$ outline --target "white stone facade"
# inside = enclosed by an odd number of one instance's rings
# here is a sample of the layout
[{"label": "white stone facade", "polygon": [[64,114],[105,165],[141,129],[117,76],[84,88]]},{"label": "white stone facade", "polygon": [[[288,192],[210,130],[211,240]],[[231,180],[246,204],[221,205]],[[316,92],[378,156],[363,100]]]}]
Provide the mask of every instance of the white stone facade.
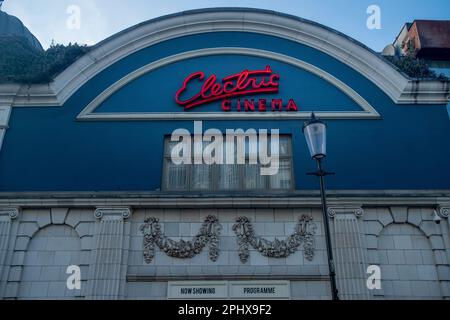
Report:
[{"label": "white stone facade", "polygon": [[[322,213],[315,200],[309,205],[295,205],[294,203],[308,200],[294,200],[282,206],[274,199],[265,199],[268,205],[235,202],[207,207],[205,198],[199,208],[182,208],[180,199],[169,202],[160,199],[147,207],[133,205],[137,201],[109,200],[94,200],[104,205],[95,206],[79,205],[83,200],[73,200],[73,206],[45,206],[51,200],[24,200],[22,206],[0,207],[0,297],[4,299],[168,299],[168,283],[172,281],[241,281],[281,280],[289,281],[290,299],[330,299],[330,289],[326,251],[322,220]],[[450,299],[450,247],[448,213],[446,205],[387,205],[377,204],[341,205],[335,199],[329,209],[340,299]],[[156,246],[154,258],[149,264],[144,260],[143,234],[140,229],[146,218],[158,218],[164,235],[173,240],[191,240],[199,231],[206,217],[214,215],[222,227],[219,238],[219,254],[216,262],[209,259],[207,246],[195,257],[184,259],[169,257]],[[294,232],[298,220],[304,215],[311,217],[316,226],[314,238],[314,258],[310,261],[305,257],[303,247],[287,257],[277,258],[266,257],[250,246],[250,254],[246,263],[241,262],[237,237],[233,229],[237,217],[244,216],[250,220],[256,235],[267,240],[284,239]],[[78,265],[81,271],[81,290],[69,290],[66,285],[67,277],[66,270],[69,265]],[[381,289],[367,290],[366,282],[369,276],[366,272],[368,265],[376,265],[381,267]],[[441,219],[439,225],[435,221],[435,209]],[[214,199],[208,199],[210,206]],[[66,199],[58,202],[71,202]]]}]

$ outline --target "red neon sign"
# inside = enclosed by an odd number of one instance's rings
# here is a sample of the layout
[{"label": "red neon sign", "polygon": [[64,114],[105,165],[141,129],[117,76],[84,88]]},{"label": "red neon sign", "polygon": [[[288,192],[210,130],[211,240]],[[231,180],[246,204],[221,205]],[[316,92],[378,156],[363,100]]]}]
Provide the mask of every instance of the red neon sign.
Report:
[{"label": "red neon sign", "polygon": [[[188,76],[184,81],[182,86],[177,92],[175,96],[176,102],[187,110],[197,106],[220,100],[247,95],[251,95],[261,93],[278,93],[280,76],[272,72],[270,66],[267,66],[265,70],[255,70],[253,71],[245,70],[241,72],[224,78],[220,84],[215,73],[205,80],[205,72],[195,72]],[[200,92],[183,101],[180,96],[186,91],[190,83],[196,79],[203,82]]]}]

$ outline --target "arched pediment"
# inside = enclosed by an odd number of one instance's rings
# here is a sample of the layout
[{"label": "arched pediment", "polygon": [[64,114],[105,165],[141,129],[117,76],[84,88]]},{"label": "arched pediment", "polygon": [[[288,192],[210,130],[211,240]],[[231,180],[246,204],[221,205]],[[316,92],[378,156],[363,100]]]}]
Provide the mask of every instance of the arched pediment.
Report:
[{"label": "arched pediment", "polygon": [[[146,65],[128,74],[110,86],[93,100],[78,116],[78,120],[160,120],[181,119],[185,120],[200,119],[221,119],[308,118],[313,110],[323,118],[378,118],[379,114],[366,100],[350,87],[329,73],[307,62],[274,52],[247,48],[224,47],[220,48],[210,48],[190,51],[166,57]],[[212,106],[204,106],[188,112],[175,102],[174,95],[181,87],[184,79],[191,73],[197,72],[198,65],[205,67],[205,78],[212,74],[218,77],[218,82],[230,73],[239,72],[251,66],[256,70],[266,67],[266,63],[272,65],[268,67],[273,73],[282,71],[288,76],[287,80],[279,75],[280,92],[287,104],[286,97],[298,99],[299,108],[298,112],[221,112],[220,103],[216,103]],[[270,100],[280,98],[276,94],[262,97],[270,105]],[[236,107],[230,100],[230,110],[235,111]],[[165,82],[165,86],[158,86],[161,80]],[[259,100],[259,96],[254,99],[250,95],[249,100]],[[215,61],[221,61],[221,66],[214,64]],[[199,84],[193,79],[192,86]]]},{"label": "arched pediment", "polygon": [[447,81],[415,81],[405,76],[369,48],[337,31],[314,22],[288,15],[266,10],[237,8],[217,8],[196,10],[170,15],[144,22],[121,32],[97,44],[91,51],[61,73],[50,85],[18,86],[8,87],[8,93],[17,92],[9,98],[14,106],[61,106],[75,93],[93,78],[114,64],[139,51],[165,41],[190,35],[217,32],[240,32],[261,34],[289,40],[315,49],[333,58],[351,68],[372,82],[396,103],[403,104],[447,104],[450,89]]}]

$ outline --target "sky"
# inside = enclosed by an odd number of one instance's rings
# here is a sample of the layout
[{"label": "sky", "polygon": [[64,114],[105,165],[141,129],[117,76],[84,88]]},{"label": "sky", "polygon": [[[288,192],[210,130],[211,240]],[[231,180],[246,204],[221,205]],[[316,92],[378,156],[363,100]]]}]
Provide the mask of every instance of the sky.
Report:
[{"label": "sky", "polygon": [[[403,26],[405,22],[411,22],[415,19],[421,19],[450,20],[450,0],[312,0],[255,0],[249,1],[223,0],[168,0],[164,1],[144,0],[130,0],[126,1],[112,0],[5,0],[3,5],[2,10],[19,18],[39,40],[46,49],[53,42],[67,44],[68,42],[92,45],[122,30],[144,21],[164,15],[192,9],[215,7],[249,7],[273,10],[294,15],[317,22],[337,30],[352,37],[377,51],[381,51],[385,46],[393,42]],[[367,9],[373,5],[379,6],[379,24],[376,28],[368,29],[367,20],[373,21],[373,11]]]}]

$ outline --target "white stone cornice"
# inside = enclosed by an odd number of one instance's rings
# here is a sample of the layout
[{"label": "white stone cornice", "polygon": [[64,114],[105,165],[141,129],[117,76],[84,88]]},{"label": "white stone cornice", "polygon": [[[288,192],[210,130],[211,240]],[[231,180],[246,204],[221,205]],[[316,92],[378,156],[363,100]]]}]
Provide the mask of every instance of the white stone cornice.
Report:
[{"label": "white stone cornice", "polygon": [[358,218],[362,217],[364,213],[364,211],[361,206],[348,206],[345,205],[341,206],[334,206],[328,207],[327,212],[330,218],[333,218],[340,214],[353,214]]},{"label": "white stone cornice", "polygon": [[[407,85],[401,93],[401,94],[395,102],[399,104],[412,104],[416,103],[425,104],[447,104],[450,99],[450,81],[443,81],[433,80],[425,81],[413,80],[409,80]],[[416,95],[418,95],[418,99],[417,102],[413,102]]]},{"label": "white stone cornice", "polygon": [[14,102],[21,87],[21,85],[19,84],[1,84],[0,87],[0,105],[5,106],[11,106]]},{"label": "white stone cornice", "polygon": [[168,16],[142,23],[117,34],[100,43],[56,77],[50,85],[17,86],[13,85],[0,85],[0,102],[3,98],[12,100],[12,106],[61,106],[85,83],[116,62],[142,49],[164,41],[187,35],[224,31],[251,32],[279,37],[307,45],[328,54],[362,74],[387,94],[395,103],[412,104],[447,104],[450,91],[449,82],[441,81],[416,81],[408,78],[371,50],[352,39],[336,31],[313,22],[284,14],[264,10],[235,8],[231,9],[214,9],[196,10]]},{"label": "white stone cornice", "polygon": [[[38,192],[26,193],[22,192],[6,193],[0,193],[0,207],[43,208],[53,207],[82,208],[126,208],[130,207],[161,208],[240,208],[244,207],[265,208],[269,207],[276,208],[321,207],[320,195],[316,192],[310,191],[298,191],[294,194],[283,196],[268,195],[255,197],[251,195],[227,194],[220,195],[216,194],[209,197],[204,194],[196,196],[192,193],[187,198],[185,194],[166,194],[159,192],[48,192]],[[360,208],[362,204],[366,206],[384,207],[389,206],[410,206],[421,207],[425,206],[436,208],[441,204],[450,203],[450,190],[349,190],[345,191],[329,190],[327,194],[328,203],[330,208],[338,207],[355,208]]]},{"label": "white stone cornice", "polygon": [[94,213],[94,217],[98,219],[124,219],[122,220],[128,219],[131,215],[131,209],[128,207],[100,207],[96,209]]},{"label": "white stone cornice", "polygon": [[0,219],[5,220],[3,219],[10,220],[14,220],[18,218],[20,212],[20,208],[18,207],[11,207],[9,208],[0,208]]}]

